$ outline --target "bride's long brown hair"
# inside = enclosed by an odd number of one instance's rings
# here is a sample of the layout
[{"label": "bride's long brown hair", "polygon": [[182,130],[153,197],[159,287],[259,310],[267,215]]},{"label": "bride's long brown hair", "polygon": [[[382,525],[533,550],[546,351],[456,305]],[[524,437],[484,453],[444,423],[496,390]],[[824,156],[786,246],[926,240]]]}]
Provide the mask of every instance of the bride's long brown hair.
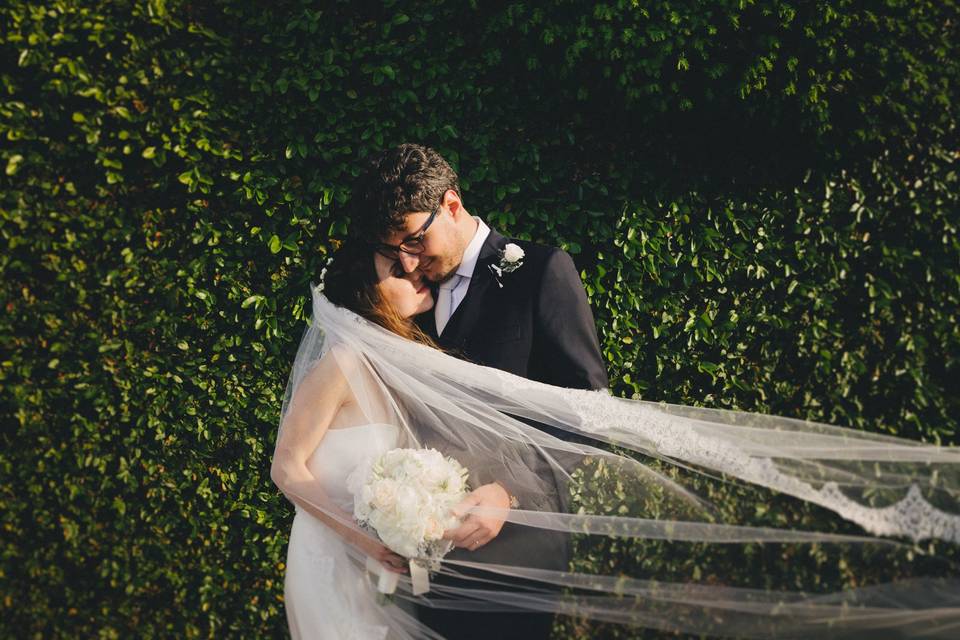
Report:
[{"label": "bride's long brown hair", "polygon": [[439,349],[438,345],[410,319],[403,318],[392,304],[382,296],[378,285],[379,279],[374,262],[374,250],[371,245],[355,238],[348,238],[334,253],[332,263],[328,266],[324,279],[324,294],[333,304],[344,307],[372,322],[402,337]]}]

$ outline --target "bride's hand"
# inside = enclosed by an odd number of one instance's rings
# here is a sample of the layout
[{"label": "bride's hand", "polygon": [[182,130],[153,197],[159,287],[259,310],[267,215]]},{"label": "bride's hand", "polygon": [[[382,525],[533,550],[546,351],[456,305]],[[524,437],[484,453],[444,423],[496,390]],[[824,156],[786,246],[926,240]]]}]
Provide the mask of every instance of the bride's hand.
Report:
[{"label": "bride's hand", "polygon": [[401,574],[405,574],[409,573],[407,560],[401,556],[395,553],[371,537],[360,532],[354,532],[351,536],[350,543],[359,549],[368,556],[372,557],[380,563],[383,567],[392,572]]}]

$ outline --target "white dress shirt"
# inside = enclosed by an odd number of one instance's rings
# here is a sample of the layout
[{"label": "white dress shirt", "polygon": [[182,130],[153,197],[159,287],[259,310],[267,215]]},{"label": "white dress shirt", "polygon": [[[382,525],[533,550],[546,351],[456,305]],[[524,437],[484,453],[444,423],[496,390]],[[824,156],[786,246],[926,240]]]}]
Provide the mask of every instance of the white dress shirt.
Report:
[{"label": "white dress shirt", "polygon": [[440,306],[435,306],[435,320],[438,328],[446,325],[446,323],[453,314],[466,295],[483,245],[490,233],[490,229],[480,218],[473,216],[478,224],[476,232],[465,250],[460,264],[456,272],[459,277],[452,293],[452,302],[447,318],[439,318],[441,311]]}]

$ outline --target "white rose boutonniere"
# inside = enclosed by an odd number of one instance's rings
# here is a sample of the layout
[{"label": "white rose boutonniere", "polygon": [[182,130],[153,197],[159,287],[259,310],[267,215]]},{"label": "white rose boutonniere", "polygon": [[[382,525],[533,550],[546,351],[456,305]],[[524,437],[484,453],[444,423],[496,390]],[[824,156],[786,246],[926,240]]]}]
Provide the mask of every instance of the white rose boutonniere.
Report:
[{"label": "white rose boutonniere", "polygon": [[509,243],[504,246],[504,249],[499,251],[500,257],[499,265],[490,264],[489,267],[494,276],[499,287],[503,287],[501,279],[503,274],[513,272],[522,266],[525,253],[521,247],[513,243]]}]

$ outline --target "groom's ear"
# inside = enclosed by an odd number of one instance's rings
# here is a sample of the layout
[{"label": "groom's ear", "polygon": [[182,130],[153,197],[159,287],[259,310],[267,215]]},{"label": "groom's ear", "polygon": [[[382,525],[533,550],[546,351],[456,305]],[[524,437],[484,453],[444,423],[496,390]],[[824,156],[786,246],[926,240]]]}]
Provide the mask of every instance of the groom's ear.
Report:
[{"label": "groom's ear", "polygon": [[452,215],[456,218],[465,211],[463,208],[462,202],[456,192],[449,188],[445,193],[443,203],[445,207],[449,210]]}]

